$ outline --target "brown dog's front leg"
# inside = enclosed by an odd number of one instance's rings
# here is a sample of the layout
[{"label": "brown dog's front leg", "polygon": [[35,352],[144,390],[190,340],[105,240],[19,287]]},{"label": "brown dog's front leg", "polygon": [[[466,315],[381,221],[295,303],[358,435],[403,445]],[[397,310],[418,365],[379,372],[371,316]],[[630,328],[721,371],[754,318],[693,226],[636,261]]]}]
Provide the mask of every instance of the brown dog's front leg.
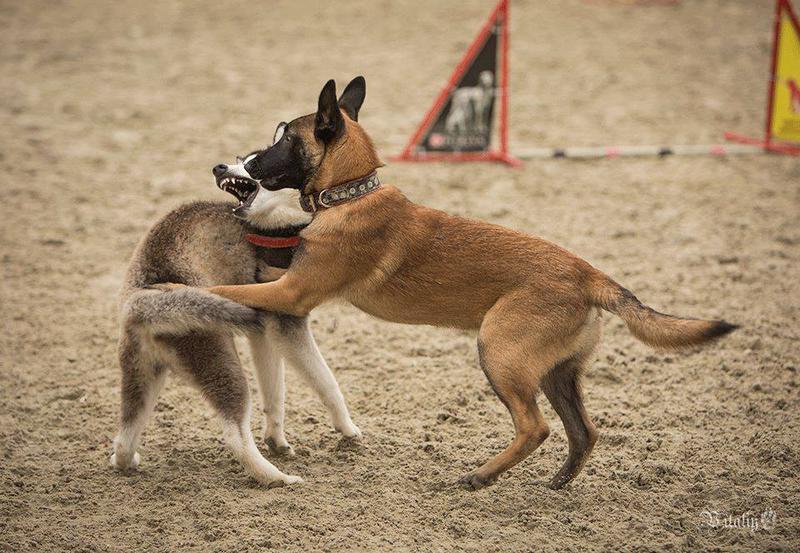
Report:
[{"label": "brown dog's front leg", "polygon": [[286,275],[274,282],[258,284],[238,285],[226,285],[210,287],[208,291],[244,305],[268,311],[279,312],[301,317],[307,315],[315,305],[294,286],[287,285]]}]

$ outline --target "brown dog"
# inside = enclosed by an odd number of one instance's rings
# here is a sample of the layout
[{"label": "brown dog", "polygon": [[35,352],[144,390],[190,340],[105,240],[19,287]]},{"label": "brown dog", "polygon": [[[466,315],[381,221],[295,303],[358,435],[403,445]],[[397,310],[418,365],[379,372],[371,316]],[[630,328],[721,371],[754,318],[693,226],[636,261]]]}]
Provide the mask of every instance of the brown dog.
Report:
[{"label": "brown dog", "polygon": [[600,308],[619,315],[637,338],[652,346],[674,348],[699,344],[730,332],[736,327],[723,321],[684,319],[661,314],[640,303],[634,295],[588,263],[556,245],[539,238],[488,223],[457,217],[412,203],[396,187],[380,186],[374,173],[381,164],[372,143],[356,119],[366,92],[361,76],[350,83],[337,103],[334,81],[329,81],[321,92],[317,112],[279,126],[275,145],[258,153],[244,167],[266,189],[293,187],[303,191],[303,206],[314,213],[312,222],[302,233],[302,243],[285,276],[271,283],[212,287],[209,291],[251,307],[302,316],[329,299],[342,298],[368,313],[390,321],[477,330],[480,364],[492,387],[511,413],[517,435],[505,450],[460,481],[473,490],[495,482],[499,474],[523,460],[544,441],[550,431],[537,405],[537,393],[543,391],[564,423],[569,443],[568,459],[550,483],[554,489],[563,486],[579,473],[598,436],[583,406],[578,378],[600,337]]}]

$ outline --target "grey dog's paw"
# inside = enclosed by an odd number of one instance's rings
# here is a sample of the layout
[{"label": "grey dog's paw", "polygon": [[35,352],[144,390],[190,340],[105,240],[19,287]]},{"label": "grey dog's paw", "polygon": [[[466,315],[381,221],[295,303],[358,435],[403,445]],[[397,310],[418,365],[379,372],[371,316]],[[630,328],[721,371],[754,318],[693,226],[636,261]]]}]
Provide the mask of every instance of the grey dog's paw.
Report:
[{"label": "grey dog's paw", "polygon": [[270,489],[283,487],[290,486],[296,484],[300,484],[305,483],[301,477],[292,475],[283,475],[283,477],[277,479],[267,483],[267,487]]},{"label": "grey dog's paw", "polygon": [[138,452],[134,452],[134,454],[124,459],[122,455],[118,457],[117,453],[112,454],[109,460],[109,465],[118,471],[123,472],[132,472],[137,470],[140,462],[140,456]]},{"label": "grey dog's paw", "polygon": [[266,443],[269,449],[270,456],[279,457],[294,457],[295,455],[294,449],[288,444],[282,446],[278,446],[272,437],[266,438]]}]

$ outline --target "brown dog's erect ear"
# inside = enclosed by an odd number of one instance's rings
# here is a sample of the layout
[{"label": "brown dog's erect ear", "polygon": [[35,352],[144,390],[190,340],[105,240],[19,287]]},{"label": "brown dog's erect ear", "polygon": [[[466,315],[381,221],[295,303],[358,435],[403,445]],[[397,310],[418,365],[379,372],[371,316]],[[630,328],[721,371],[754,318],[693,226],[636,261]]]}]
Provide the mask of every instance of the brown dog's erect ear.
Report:
[{"label": "brown dog's erect ear", "polygon": [[358,76],[349,83],[343,92],[339,99],[339,105],[353,121],[358,121],[358,113],[364,101],[366,93],[366,84],[363,76]]},{"label": "brown dog's erect ear", "polygon": [[315,119],[315,138],[326,143],[340,136],[344,129],[344,119],[340,111],[336,98],[336,88],[334,80],[330,79],[324,86],[320,94],[318,104],[318,109]]}]

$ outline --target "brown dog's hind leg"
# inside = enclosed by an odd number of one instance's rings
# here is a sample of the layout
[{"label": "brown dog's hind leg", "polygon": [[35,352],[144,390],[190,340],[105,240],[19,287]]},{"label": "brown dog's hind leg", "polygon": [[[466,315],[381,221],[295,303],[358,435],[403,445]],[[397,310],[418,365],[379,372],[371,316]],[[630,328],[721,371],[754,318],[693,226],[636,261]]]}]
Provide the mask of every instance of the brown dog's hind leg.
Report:
[{"label": "brown dog's hind leg", "polygon": [[531,359],[525,359],[525,348],[513,340],[502,340],[495,334],[492,341],[485,341],[483,328],[478,342],[481,366],[496,394],[509,410],[515,427],[515,436],[511,444],[502,452],[474,471],[461,478],[459,482],[466,489],[476,490],[494,483],[500,474],[523,460],[543,442],[549,434],[548,426],[536,403],[535,397],[539,387],[540,371],[533,367]]},{"label": "brown dog's hind leg", "polygon": [[598,432],[588,416],[583,405],[581,389],[579,381],[582,362],[585,358],[579,357],[572,357],[556,364],[554,368],[548,373],[542,381],[542,390],[561,419],[568,439],[569,449],[568,457],[561,468],[552,479],[549,485],[553,489],[560,489],[578,475],[592,450],[598,436]]}]

